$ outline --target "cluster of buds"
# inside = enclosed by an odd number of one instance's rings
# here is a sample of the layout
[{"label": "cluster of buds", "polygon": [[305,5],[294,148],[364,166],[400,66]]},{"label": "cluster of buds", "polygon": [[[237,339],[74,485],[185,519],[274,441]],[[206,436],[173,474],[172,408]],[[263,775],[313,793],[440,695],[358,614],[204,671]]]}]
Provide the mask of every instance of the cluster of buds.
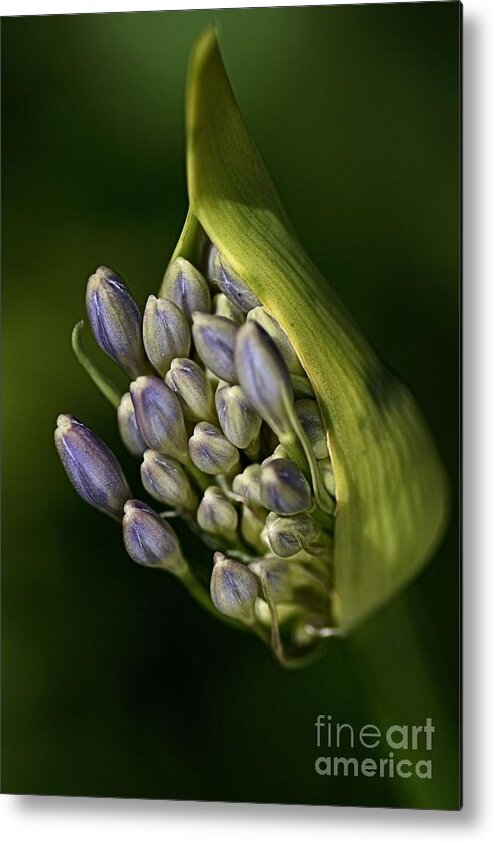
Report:
[{"label": "cluster of buds", "polygon": [[[151,294],[142,313],[122,279],[114,271],[101,266],[88,280],[86,302],[89,321],[98,346],[123,370],[130,380],[128,391],[118,398],[117,421],[124,447],[141,460],[140,473],[146,494],[167,510],[159,512],[134,497],[115,455],[92,431],[70,415],[59,415],[55,437],[56,448],[73,487],[86,502],[122,523],[124,547],[135,563],[172,572],[206,608],[234,623],[246,626],[271,646],[277,659],[285,665],[314,650],[334,626],[332,543],[335,512],[335,488],[325,426],[313,390],[289,337],[272,315],[212,244],[208,244],[200,268],[180,256],[168,266],[158,298]],[[192,572],[168,519],[179,516],[214,551],[209,594]]]}]

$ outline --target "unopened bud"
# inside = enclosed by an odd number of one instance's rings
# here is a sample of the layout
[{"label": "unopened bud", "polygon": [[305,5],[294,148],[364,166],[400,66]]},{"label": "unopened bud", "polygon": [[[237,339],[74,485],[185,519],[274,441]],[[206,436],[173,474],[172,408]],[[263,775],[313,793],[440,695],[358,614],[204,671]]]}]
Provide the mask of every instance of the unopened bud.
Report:
[{"label": "unopened bud", "polygon": [[261,304],[260,300],[253,292],[245,281],[241,279],[238,275],[227,262],[225,258],[218,253],[215,259],[214,269],[215,271],[215,278],[221,291],[231,300],[234,305],[245,313]]},{"label": "unopened bud", "polygon": [[122,521],[124,543],[127,551],[132,560],[141,565],[161,568],[180,576],[187,568],[181,552],[177,536],[171,527],[155,512],[143,503],[137,500],[128,500],[125,505],[123,523]]},{"label": "unopened bud", "polygon": [[268,515],[266,522],[266,536],[271,549],[275,555],[284,558],[290,557],[302,550],[312,552],[317,548],[317,544],[321,537],[321,531],[313,519],[308,514],[303,513],[287,517],[280,516],[273,512]]},{"label": "unopened bud", "polygon": [[193,434],[189,441],[189,451],[191,459],[195,466],[208,475],[225,474],[231,474],[239,464],[239,456],[237,448],[224,436],[218,428],[205,422],[200,422],[195,426]]},{"label": "unopened bud", "polygon": [[251,405],[279,436],[291,431],[291,424],[286,409],[293,401],[293,393],[288,369],[279,351],[267,333],[255,321],[248,321],[238,329],[235,352],[235,364],[239,382]]},{"label": "unopened bud", "polygon": [[236,382],[237,378],[234,359],[235,351],[235,342],[238,329],[238,325],[230,319],[220,316],[215,316],[195,311],[193,315],[193,323],[192,332],[197,352],[204,365],[209,369],[219,378],[228,382]]},{"label": "unopened bud", "polygon": [[243,564],[227,558],[221,553],[217,552],[214,556],[214,564],[210,587],[212,601],[219,612],[231,618],[250,623],[254,618],[254,605],[259,592],[259,584],[256,575]]},{"label": "unopened bud", "polygon": [[258,414],[251,407],[241,387],[237,385],[230,385],[226,383],[219,383],[215,395],[216,409],[221,428],[228,439],[237,447],[243,449],[248,447],[257,437],[260,431],[262,420]]},{"label": "unopened bud", "polygon": [[185,417],[193,421],[201,420],[212,421],[216,420],[213,391],[211,383],[203,369],[195,362],[186,358],[177,358],[172,360],[170,368],[165,378],[165,382],[178,395]]},{"label": "unopened bud", "polygon": [[88,280],[86,292],[86,308],[93,333],[100,348],[109,356],[131,377],[135,377],[149,370],[142,339],[142,319],[137,305],[121,277],[107,267],[99,267]]},{"label": "unopened bud", "polygon": [[271,338],[283,357],[291,374],[300,376],[304,375],[304,371],[291,342],[286,333],[278,322],[268,311],[265,307],[260,306],[252,310],[248,314],[247,319],[254,321],[262,328],[266,331]]},{"label": "unopened bud", "polygon": [[182,410],[178,399],[172,390],[160,379],[156,377],[140,377],[130,385],[130,391],[139,430],[143,438],[149,447],[181,460],[186,459],[188,454],[187,435]]},{"label": "unopened bud", "polygon": [[67,475],[77,493],[90,505],[117,520],[121,519],[125,501],[132,495],[118,460],[107,445],[87,427],[71,415],[63,414],[58,416],[54,439],[56,448]]},{"label": "unopened bud", "polygon": [[328,452],[326,432],[322,418],[316,401],[309,399],[296,401],[295,406],[296,413],[310,443],[316,459],[320,460],[328,458]]},{"label": "unopened bud", "polygon": [[236,532],[238,524],[238,515],[236,509],[226,498],[218,486],[210,486],[205,491],[197,512],[197,521],[201,529],[212,535],[223,536],[227,537],[232,535]]},{"label": "unopened bud", "polygon": [[232,489],[235,494],[243,499],[249,504],[255,506],[261,506],[260,486],[261,468],[260,464],[254,463],[246,467],[243,472],[235,476],[232,483]]},{"label": "unopened bud", "polygon": [[196,504],[196,497],[189,480],[182,466],[176,460],[157,451],[149,449],[145,451],[140,470],[143,486],[150,495],[160,502],[177,509],[192,510]]},{"label": "unopened bud", "polygon": [[190,329],[185,315],[175,303],[169,299],[156,297],[152,295],[148,298],[143,317],[143,336],[145,349],[148,357],[156,370],[164,377],[170,366],[171,361],[176,357],[184,357],[188,355],[190,349],[191,339]]},{"label": "unopened bud", "polygon": [[196,311],[209,312],[211,304],[209,287],[203,275],[186,259],[179,257],[168,266],[160,291],[160,296],[172,300],[183,312],[189,324],[192,320],[192,313]]},{"label": "unopened bud", "polygon": [[290,565],[283,559],[271,557],[267,557],[255,561],[249,564],[249,569],[253,571],[261,581],[262,572],[265,571],[268,586],[272,597],[276,602],[283,601],[289,601],[293,595],[293,588],[290,579]]},{"label": "unopened bud", "polygon": [[213,304],[212,308],[215,315],[231,319],[238,324],[245,322],[245,314],[231,301],[222,293],[218,293],[213,299]]},{"label": "unopened bud", "polygon": [[269,461],[267,465],[263,465],[261,472],[261,500],[264,507],[281,515],[294,515],[305,511],[311,507],[311,491],[308,482],[300,469],[290,459],[278,458]]},{"label": "unopened bud", "polygon": [[147,446],[142,437],[138,428],[133,405],[130,393],[124,393],[117,411],[117,417],[120,435],[124,444],[133,455],[142,456]]}]

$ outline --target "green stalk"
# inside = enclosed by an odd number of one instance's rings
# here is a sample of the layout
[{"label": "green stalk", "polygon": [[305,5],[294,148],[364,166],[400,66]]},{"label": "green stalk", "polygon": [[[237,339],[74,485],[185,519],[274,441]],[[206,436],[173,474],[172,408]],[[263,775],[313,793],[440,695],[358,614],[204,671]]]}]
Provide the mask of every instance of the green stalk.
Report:
[{"label": "green stalk", "polygon": [[[459,687],[453,686],[437,651],[429,645],[434,635],[429,621],[423,609],[410,592],[405,592],[374,620],[353,631],[340,645],[344,646],[355,677],[373,713],[374,720],[383,732],[392,724],[420,724],[427,717],[431,717],[436,729],[433,738],[433,751],[429,753],[433,764],[433,781],[419,779],[414,775],[408,779],[393,778],[390,782],[400,806],[430,809],[438,807],[438,797],[449,798],[449,809],[458,809],[460,794],[458,728],[452,702],[458,698]],[[410,751],[403,756],[418,759],[425,756],[428,752]],[[450,685],[450,692],[447,697],[443,688]]]},{"label": "green stalk", "polygon": [[82,320],[74,326],[72,334],[72,347],[78,361],[88,374],[93,382],[108,401],[117,409],[121,403],[122,394],[108,377],[100,372],[91,356],[87,352],[82,344],[81,334],[84,327],[84,323]]}]

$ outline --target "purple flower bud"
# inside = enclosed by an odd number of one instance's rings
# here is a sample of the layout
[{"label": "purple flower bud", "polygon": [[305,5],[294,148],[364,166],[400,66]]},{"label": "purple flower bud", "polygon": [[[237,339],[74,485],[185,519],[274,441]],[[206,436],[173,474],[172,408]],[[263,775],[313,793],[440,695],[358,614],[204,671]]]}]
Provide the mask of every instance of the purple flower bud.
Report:
[{"label": "purple flower bud", "polygon": [[175,508],[189,510],[193,509],[198,502],[184,468],[175,460],[154,450],[145,450],[144,458],[140,468],[142,483],[147,492],[157,500]]},{"label": "purple flower bud", "polygon": [[237,381],[234,358],[236,337],[238,329],[238,325],[230,319],[203,313],[194,313],[192,332],[197,352],[204,365],[219,378],[231,383]]},{"label": "purple flower bud", "polygon": [[249,320],[239,328],[236,341],[235,362],[239,382],[251,405],[274,431],[281,437],[291,431],[291,422],[286,408],[293,405],[293,392],[289,372],[284,360],[270,336],[255,321]]},{"label": "purple flower bud", "polygon": [[237,448],[227,440],[218,428],[205,422],[200,422],[195,426],[193,434],[189,441],[189,451],[191,459],[195,466],[208,475],[224,474],[229,475],[239,467],[239,454]]},{"label": "purple flower bud", "polygon": [[165,520],[143,503],[137,500],[128,500],[125,505],[122,525],[125,548],[132,560],[141,565],[161,568],[179,576],[187,570],[187,566],[183,558],[177,536]]},{"label": "purple flower bud", "polygon": [[185,357],[189,353],[191,341],[190,329],[184,314],[173,301],[151,295],[148,299],[143,316],[143,333],[144,345],[149,359],[157,371],[164,377],[169,369],[171,361],[176,357]]},{"label": "purple flower bud", "polygon": [[215,393],[215,403],[220,425],[226,437],[238,448],[245,449],[256,439],[260,432],[262,420],[258,414],[252,408],[240,386],[220,382]]},{"label": "purple flower bud", "polygon": [[304,371],[291,342],[286,333],[275,318],[271,315],[265,307],[260,306],[252,310],[248,314],[247,319],[255,321],[262,328],[266,331],[271,338],[283,357],[291,374],[299,376],[304,375]]},{"label": "purple flower bud", "polygon": [[186,358],[177,358],[172,360],[170,368],[165,377],[165,383],[178,395],[185,416],[192,421],[216,421],[212,386],[204,370],[195,362]]},{"label": "purple flower bud", "polygon": [[236,510],[232,503],[226,499],[220,488],[216,486],[210,486],[205,491],[197,512],[197,521],[200,527],[209,534],[226,537],[231,536],[235,533],[238,525],[238,515]]},{"label": "purple flower bud", "polygon": [[197,311],[210,312],[211,298],[208,284],[202,274],[186,259],[179,257],[170,264],[166,272],[160,292],[160,296],[171,300],[182,310],[189,324],[192,320],[192,312]]},{"label": "purple flower bud", "polygon": [[117,411],[117,417],[120,434],[123,442],[127,448],[133,455],[142,456],[147,446],[142,437],[137,426],[135,413],[130,394],[128,392],[123,395]]},{"label": "purple flower bud", "polygon": [[261,301],[252,291],[246,282],[242,280],[222,256],[218,253],[215,258],[214,265],[215,278],[221,291],[243,312],[247,312],[253,308],[261,305]]},{"label": "purple flower bud", "polygon": [[151,376],[137,378],[130,386],[130,391],[139,430],[144,440],[150,448],[157,450],[182,461],[188,457],[187,435],[182,410],[178,399],[172,390],[159,378]]},{"label": "purple flower bud", "polygon": [[261,506],[260,485],[261,469],[261,465],[255,463],[247,466],[242,473],[237,474],[234,478],[232,484],[232,489],[234,493],[245,500],[249,504],[255,506]]},{"label": "purple flower bud", "polygon": [[90,505],[116,519],[121,520],[125,501],[132,495],[119,463],[109,447],[88,428],[72,416],[63,414],[58,416],[54,437],[55,445],[67,475],[78,494]]},{"label": "purple flower bud", "polygon": [[109,356],[131,377],[135,377],[149,370],[142,339],[142,319],[137,305],[123,281],[118,274],[105,267],[99,267],[88,281],[86,293],[86,306],[89,319],[96,341],[104,352]]},{"label": "purple flower bud", "polygon": [[294,515],[308,510],[312,504],[310,487],[303,473],[291,460],[283,458],[274,458],[262,466],[261,475],[261,499],[263,506],[269,510],[282,515]]},{"label": "purple flower bud", "polygon": [[227,558],[221,552],[216,552],[214,556],[214,564],[210,588],[212,601],[219,612],[231,618],[250,623],[254,618],[254,608],[256,599],[259,593],[259,583],[255,574],[244,564]]},{"label": "purple flower bud", "polygon": [[273,553],[282,558],[288,558],[303,550],[313,554],[317,554],[321,537],[321,530],[313,519],[306,512],[284,518],[273,512],[268,515],[266,522],[266,537]]}]

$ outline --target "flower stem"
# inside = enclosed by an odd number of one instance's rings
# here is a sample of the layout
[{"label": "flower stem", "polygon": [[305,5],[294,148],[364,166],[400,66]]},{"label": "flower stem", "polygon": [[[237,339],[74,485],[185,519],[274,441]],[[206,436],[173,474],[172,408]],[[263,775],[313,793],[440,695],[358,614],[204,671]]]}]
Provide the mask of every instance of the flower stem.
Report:
[{"label": "flower stem", "polygon": [[93,382],[108,401],[118,410],[122,396],[114,384],[104,375],[99,371],[95,363],[87,353],[82,344],[81,335],[85,323],[81,321],[74,326],[72,334],[72,347],[78,361],[88,374]]}]

